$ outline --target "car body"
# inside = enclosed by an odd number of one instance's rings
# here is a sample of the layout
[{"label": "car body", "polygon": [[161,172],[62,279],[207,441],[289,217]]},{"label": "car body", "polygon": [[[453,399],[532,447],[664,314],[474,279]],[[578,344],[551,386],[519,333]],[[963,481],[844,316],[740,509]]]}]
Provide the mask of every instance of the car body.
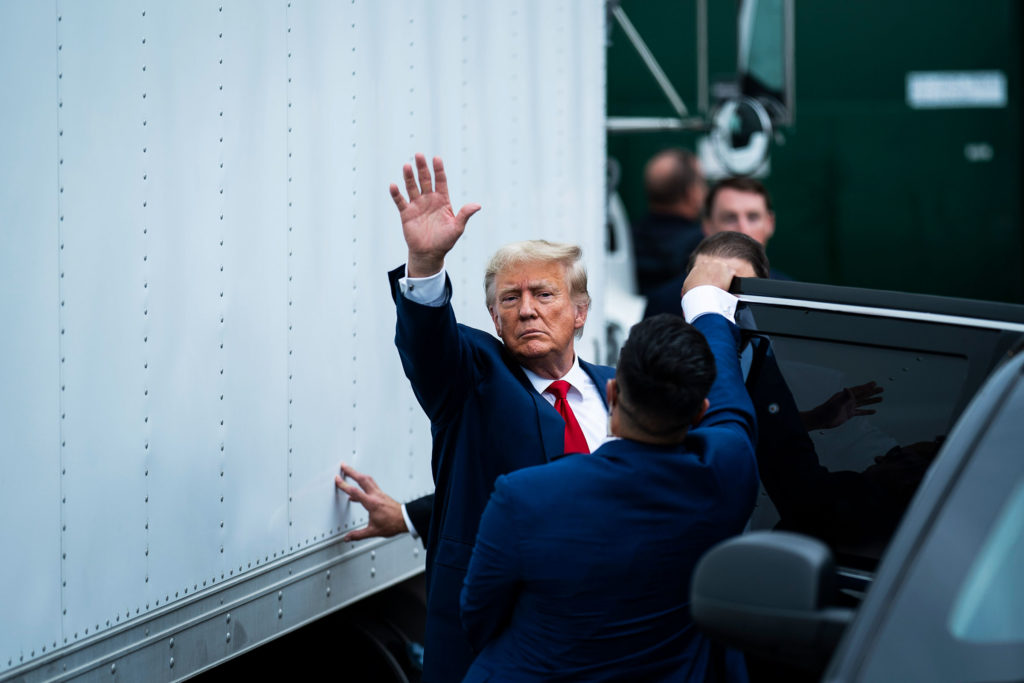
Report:
[{"label": "car body", "polygon": [[[802,284],[743,280],[736,289],[750,312],[740,323],[747,335],[770,337],[784,375],[801,410],[839,388],[874,380],[884,387],[883,402],[863,408],[876,411],[811,434],[822,466],[856,485],[839,491],[860,490],[864,479],[889,483],[894,470],[900,487],[915,486],[885,532],[857,538],[848,531],[831,533],[827,520],[814,524],[818,538],[770,530],[781,525],[765,492],[752,520],[751,532],[712,549],[699,564],[692,583],[693,616],[706,631],[747,652],[756,672],[778,666],[803,667],[806,677],[832,681],[977,680],[1024,680],[1024,306]],[[869,525],[873,504],[837,506]],[[933,443],[937,449],[905,458],[905,444]],[[899,445],[886,451],[887,439]]]}]

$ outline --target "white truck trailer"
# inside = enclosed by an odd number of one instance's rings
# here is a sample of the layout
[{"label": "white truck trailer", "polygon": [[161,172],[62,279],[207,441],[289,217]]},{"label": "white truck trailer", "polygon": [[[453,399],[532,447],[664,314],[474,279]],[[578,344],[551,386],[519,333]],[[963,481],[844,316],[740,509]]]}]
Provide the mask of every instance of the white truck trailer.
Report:
[{"label": "white truck trailer", "polygon": [[[334,491],[332,477],[342,459],[369,473],[398,500],[430,492],[430,431],[398,364],[386,271],[404,261],[405,243],[387,188],[416,151],[444,157],[456,207],[471,200],[484,205],[448,261],[460,320],[487,329],[482,287],[483,263],[500,243],[539,236],[584,245],[595,301],[602,302],[605,219],[604,0],[437,0],[177,0],[173,1],[0,2],[0,250],[0,680],[176,680],[195,674],[422,571],[424,552],[409,537],[352,544],[340,540],[346,531],[366,523],[365,511]],[[596,306],[580,348],[587,357],[603,359],[604,319]]]}]

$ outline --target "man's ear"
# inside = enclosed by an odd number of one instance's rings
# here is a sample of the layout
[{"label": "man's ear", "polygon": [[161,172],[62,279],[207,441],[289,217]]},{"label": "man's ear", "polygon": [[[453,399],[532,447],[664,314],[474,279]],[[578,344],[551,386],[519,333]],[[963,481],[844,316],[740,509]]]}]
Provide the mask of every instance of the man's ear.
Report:
[{"label": "man's ear", "polygon": [[502,333],[501,320],[499,316],[497,315],[495,307],[489,305],[488,310],[491,317],[495,327],[496,334],[500,338]]},{"label": "man's ear", "polygon": [[583,328],[588,314],[589,306],[585,305],[575,305],[574,331]]},{"label": "man's ear", "polygon": [[767,228],[765,243],[773,236],[775,228],[775,214],[770,211],[767,214],[766,222]]},{"label": "man's ear", "polygon": [[710,406],[709,398],[705,398],[702,403],[700,408],[691,421],[691,425],[694,427],[698,426],[699,423],[703,418]]},{"label": "man's ear", "polygon": [[705,218],[702,221],[702,232],[705,237],[712,235],[711,225],[709,219]]},{"label": "man's ear", "polygon": [[606,388],[606,392],[608,404],[608,432],[609,436],[621,436],[620,423],[620,412],[617,408],[619,400],[619,389],[615,378],[607,380]]}]

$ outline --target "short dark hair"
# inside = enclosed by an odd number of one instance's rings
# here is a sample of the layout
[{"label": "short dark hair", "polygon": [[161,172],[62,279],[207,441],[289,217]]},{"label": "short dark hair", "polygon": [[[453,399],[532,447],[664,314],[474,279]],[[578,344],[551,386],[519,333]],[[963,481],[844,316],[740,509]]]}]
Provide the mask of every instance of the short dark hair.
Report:
[{"label": "short dark hair", "polygon": [[620,391],[620,407],[637,427],[653,435],[665,435],[686,430],[700,410],[716,376],[715,360],[707,342],[700,332],[677,315],[659,314],[634,325],[620,351],[615,378]]},{"label": "short dark hair", "polygon": [[699,255],[724,258],[737,258],[747,262],[751,265],[757,277],[766,279],[770,277],[770,265],[764,246],[756,240],[743,233],[731,231],[721,231],[705,238],[692,250],[687,267],[687,273],[693,268]]},{"label": "short dark hair", "polygon": [[716,197],[721,189],[732,189],[736,191],[758,194],[764,198],[766,208],[769,212],[773,212],[772,201],[770,195],[764,185],[759,181],[753,178],[740,176],[723,178],[715,183],[708,192],[705,198],[704,216],[710,219]]},{"label": "short dark hair", "polygon": [[692,189],[702,178],[697,165],[698,159],[693,153],[682,148],[670,148],[660,152],[652,158],[649,164],[661,157],[669,157],[675,162],[668,174],[652,176],[649,172],[645,172],[645,188],[648,200],[651,205],[660,206],[671,205],[686,198]]}]

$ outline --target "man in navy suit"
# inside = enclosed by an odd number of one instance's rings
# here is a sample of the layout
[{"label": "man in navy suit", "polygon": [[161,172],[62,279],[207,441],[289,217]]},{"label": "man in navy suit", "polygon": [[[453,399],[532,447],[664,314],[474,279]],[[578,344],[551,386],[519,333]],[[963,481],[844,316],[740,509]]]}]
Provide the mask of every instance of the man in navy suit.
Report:
[{"label": "man in navy suit", "polygon": [[[407,265],[390,273],[397,311],[396,347],[417,399],[430,420],[433,439],[432,462],[435,490],[427,540],[427,612],[423,681],[457,681],[463,677],[474,655],[459,620],[459,596],[481,515],[498,476],[527,466],[543,464],[569,450],[577,452],[594,450],[606,439],[605,383],[614,375],[612,368],[585,363],[575,354],[574,339],[582,332],[590,302],[579,247],[533,240],[502,247],[488,266],[485,277],[486,301],[500,341],[487,333],[457,324],[451,305],[451,285],[444,272],[445,255],[452,249],[479,205],[469,203],[455,215],[450,204],[444,167],[439,157],[433,159],[434,178],[423,155],[415,155],[415,174],[411,164],[402,168],[407,199],[395,184],[389,189],[400,214],[408,255]],[[574,427],[555,407],[556,397],[546,392],[555,379],[569,384],[560,405],[568,404]]]},{"label": "man in navy suit", "polygon": [[569,455],[545,466],[522,469],[500,477],[484,513],[461,597],[462,620],[479,655],[464,680],[551,681],[558,680],[619,681],[736,680],[745,676],[741,655],[718,649],[694,627],[688,608],[690,575],[698,558],[712,545],[741,531],[753,508],[757,490],[754,409],[745,390],[737,354],[739,330],[732,320],[737,300],[726,292],[735,270],[724,260],[702,259],[686,281],[683,307],[691,326],[677,316],[662,315],[636,324],[621,351],[616,377],[608,386],[611,432],[617,437],[590,455]]}]

